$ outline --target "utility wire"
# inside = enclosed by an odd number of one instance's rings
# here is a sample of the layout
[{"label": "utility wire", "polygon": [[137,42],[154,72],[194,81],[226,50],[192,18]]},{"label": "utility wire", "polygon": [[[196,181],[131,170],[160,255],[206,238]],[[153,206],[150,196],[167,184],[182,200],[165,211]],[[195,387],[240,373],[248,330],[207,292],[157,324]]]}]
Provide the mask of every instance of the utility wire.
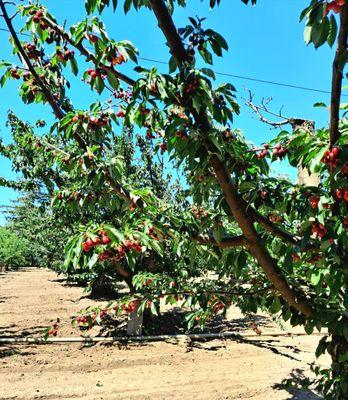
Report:
[{"label": "utility wire", "polygon": [[[284,87],[301,90],[309,91],[319,93],[328,94],[332,93],[329,91],[313,88],[302,86],[285,83],[272,81],[251,77],[238,75],[222,72],[215,72],[216,75],[226,76],[238,79],[251,81],[261,83],[277,86]],[[157,63],[158,64],[167,65],[167,62],[162,61],[150,58],[142,57],[138,57],[139,61],[140,60]],[[20,32],[16,32],[17,34],[30,37],[31,35]],[[0,28],[0,31],[6,32],[10,32],[9,30],[4,28]],[[347,97],[347,94],[342,94],[342,97]]]}]

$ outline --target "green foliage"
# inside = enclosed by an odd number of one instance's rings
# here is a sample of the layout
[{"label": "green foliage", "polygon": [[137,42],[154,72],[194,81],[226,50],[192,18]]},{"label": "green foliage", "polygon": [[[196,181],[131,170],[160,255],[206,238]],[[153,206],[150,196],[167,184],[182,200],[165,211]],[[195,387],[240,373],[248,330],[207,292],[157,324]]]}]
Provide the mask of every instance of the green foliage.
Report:
[{"label": "green foliage", "polygon": [[29,247],[30,245],[29,241],[16,235],[10,228],[0,227],[0,266],[8,270],[13,270],[17,269],[21,267],[32,266],[30,263],[30,251]]}]

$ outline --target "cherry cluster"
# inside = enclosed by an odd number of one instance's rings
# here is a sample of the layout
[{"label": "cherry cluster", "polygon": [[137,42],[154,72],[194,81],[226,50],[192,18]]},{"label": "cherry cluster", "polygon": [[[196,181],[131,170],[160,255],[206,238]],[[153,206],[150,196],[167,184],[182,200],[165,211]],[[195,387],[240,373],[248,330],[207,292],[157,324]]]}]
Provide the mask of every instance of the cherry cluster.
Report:
[{"label": "cherry cluster", "polygon": [[341,150],[337,147],[333,147],[330,151],[328,148],[324,154],[324,155],[321,161],[325,164],[329,165],[329,166],[334,168],[338,165],[339,161],[338,159],[340,151]]},{"label": "cherry cluster", "polygon": [[42,54],[42,52],[37,48],[36,44],[29,43],[27,44],[26,44],[25,48],[27,52],[27,55],[29,59],[34,59],[34,60],[39,58]]},{"label": "cherry cluster", "polygon": [[13,68],[10,73],[11,77],[18,80],[19,78],[20,80],[20,74],[19,76],[18,70],[17,68]]},{"label": "cherry cluster", "polygon": [[126,114],[124,110],[120,109],[115,113],[116,117],[124,118]]},{"label": "cherry cluster", "polygon": [[341,6],[342,8],[345,4],[345,0],[334,0],[328,3],[327,2],[326,8],[324,13],[324,17],[325,17],[330,13],[328,12],[332,11],[335,13],[339,13],[341,10]]},{"label": "cherry cluster", "polygon": [[132,312],[136,310],[139,304],[138,300],[133,300],[129,302],[128,305],[124,304],[121,306],[122,310],[128,312]]},{"label": "cherry cluster", "polygon": [[262,159],[268,156],[269,152],[268,154],[269,145],[266,143],[265,145],[264,143],[264,148],[257,154],[257,158],[260,159]]},{"label": "cherry cluster", "polygon": [[195,77],[189,82],[188,82],[186,86],[184,91],[186,95],[189,95],[195,93],[198,87],[200,82],[199,77]]},{"label": "cherry cluster", "polygon": [[268,217],[271,222],[276,223],[282,222],[283,218],[282,217],[275,214],[276,213],[270,213]]},{"label": "cherry cluster", "polygon": [[209,214],[210,213],[202,208],[203,207],[192,206],[191,210],[196,219],[201,218],[206,218]]},{"label": "cherry cluster", "polygon": [[335,193],[337,198],[339,201],[344,200],[347,204],[348,202],[348,188],[342,188],[340,189],[336,189]]},{"label": "cherry cluster", "polygon": [[104,230],[101,230],[95,238],[88,237],[82,244],[83,249],[85,252],[89,252],[93,247],[100,245],[105,245],[110,243],[111,241],[110,237],[107,234]]},{"label": "cherry cluster", "polygon": [[58,43],[60,40],[60,38],[56,31],[52,28],[51,30],[50,28],[49,35],[46,39],[46,43],[49,44],[53,43],[55,41]]},{"label": "cherry cluster", "polygon": [[51,325],[53,326],[48,330],[48,335],[53,336],[57,336],[58,330],[58,324],[59,323],[55,322]]},{"label": "cherry cluster", "polygon": [[92,34],[89,34],[88,37],[89,41],[94,44],[96,44],[97,43],[99,39],[96,35]]},{"label": "cherry cluster", "polygon": [[188,135],[185,131],[180,130],[176,131],[176,134],[175,134],[177,138],[182,139],[184,141],[186,141],[188,137]]},{"label": "cherry cluster", "polygon": [[104,79],[105,75],[105,71],[101,68],[99,68],[93,69],[89,67],[86,71],[89,76],[93,79],[100,77]]},{"label": "cherry cluster", "polygon": [[43,15],[44,17],[43,11],[39,9],[39,10],[36,11],[34,10],[31,11],[31,15],[33,15],[33,21],[35,24],[39,24],[40,28],[43,30],[47,29],[48,27],[47,23],[43,20]]},{"label": "cherry cluster", "polygon": [[131,98],[133,94],[131,90],[125,90],[121,88],[117,91],[114,91],[113,93],[113,97],[117,98],[115,99],[120,99],[125,101],[128,102]]},{"label": "cherry cluster", "polygon": [[141,253],[142,251],[142,247],[137,241],[133,241],[126,239],[128,240],[125,240],[124,244],[117,247],[117,251],[120,258],[124,257],[124,255],[132,250],[136,251],[137,253]]},{"label": "cherry cluster", "polygon": [[280,145],[281,144],[276,144],[274,147],[273,155],[281,159],[288,153],[288,149],[287,148]]},{"label": "cherry cluster", "polygon": [[234,137],[233,133],[232,132],[232,131],[228,128],[223,131],[223,137],[226,141],[230,142]]},{"label": "cherry cluster", "polygon": [[74,54],[75,56],[74,50],[69,50],[65,49],[64,51],[58,50],[57,50],[56,54],[59,61],[65,62],[74,58]]},{"label": "cherry cluster", "polygon": [[322,224],[318,222],[313,222],[312,227],[312,234],[314,234],[318,237],[321,238],[325,237],[328,232],[327,228]]},{"label": "cherry cluster", "polygon": [[167,146],[166,143],[162,142],[164,143],[161,143],[159,147],[160,147],[162,153],[163,153],[167,150]]}]

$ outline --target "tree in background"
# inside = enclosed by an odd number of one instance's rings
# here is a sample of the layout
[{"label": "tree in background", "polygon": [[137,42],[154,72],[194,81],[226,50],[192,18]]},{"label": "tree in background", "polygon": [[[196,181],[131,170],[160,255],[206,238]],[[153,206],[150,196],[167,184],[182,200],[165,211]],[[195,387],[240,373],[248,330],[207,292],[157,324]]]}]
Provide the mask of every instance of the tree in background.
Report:
[{"label": "tree in background", "polygon": [[32,266],[28,262],[29,257],[30,259],[29,241],[26,240],[18,236],[10,230],[4,227],[0,227],[0,271],[2,272],[6,270],[15,270],[21,267],[26,266]]},{"label": "tree in background", "polygon": [[[155,303],[164,294],[171,303],[181,298],[195,310],[190,321],[201,325],[211,316],[234,301],[245,311],[268,310],[294,325],[303,325],[309,335],[316,329],[328,328],[328,334],[320,342],[316,355],[328,351],[332,357],[332,369],[315,370],[326,378],[317,384],[328,399],[346,399],[348,394],[347,245],[347,118],[340,118],[340,105],[343,70],[347,62],[348,6],[346,0],[313,0],[300,17],[306,19],[305,40],[319,47],[325,43],[336,47],[333,69],[329,128],[318,129],[314,134],[304,125],[288,122],[295,128],[290,132],[283,132],[261,148],[250,146],[239,129],[232,129],[233,115],[239,112],[231,83],[214,86],[215,74],[211,68],[199,68],[197,61],[212,65],[214,55],[221,56],[228,46],[224,38],[212,29],[206,29],[204,19],[190,18],[189,25],[177,29],[172,18],[173,8],[185,6],[186,0],[124,0],[124,10],[148,8],[155,16],[168,45],[170,54],[168,74],[136,65],[134,79],[121,72],[123,62],[137,62],[137,50],[129,41],[114,41],[108,35],[101,19],[94,14],[117,8],[117,0],[86,0],[87,18],[68,29],[62,26],[44,6],[30,3],[19,7],[29,39],[21,41],[14,30],[5,2],[0,0],[1,11],[12,36],[11,43],[21,62],[17,67],[4,61],[5,72],[0,83],[10,79],[20,80],[20,95],[25,103],[38,102],[50,105],[56,118],[44,146],[29,142],[22,144],[34,157],[45,159],[54,192],[53,205],[61,210],[92,212],[92,218],[86,221],[80,233],[71,237],[67,246],[66,265],[96,267],[104,261],[121,273],[135,272],[131,284],[138,293],[128,300],[78,318],[81,323],[100,322],[105,315],[149,307],[156,313]],[[139,187],[126,177],[124,156],[114,151],[118,125],[130,129],[138,128],[143,140],[151,141],[157,154],[166,154],[165,162],[170,159],[185,172],[187,185],[185,200],[193,205],[182,208],[150,189]],[[74,107],[68,97],[69,83],[62,73],[68,65],[76,76],[83,61],[90,64],[83,74],[83,81],[96,93],[109,92],[108,101],[92,104],[87,111]],[[309,171],[319,173],[320,187],[301,187],[285,179],[269,176],[269,161],[288,159],[292,165],[300,164]],[[206,270],[217,271],[221,280],[198,281],[190,278],[199,257],[204,258]],[[170,260],[179,261],[174,270],[167,268]],[[117,218],[107,219],[103,211],[111,215],[117,208]],[[214,7],[222,1],[210,0],[210,6]]]}]

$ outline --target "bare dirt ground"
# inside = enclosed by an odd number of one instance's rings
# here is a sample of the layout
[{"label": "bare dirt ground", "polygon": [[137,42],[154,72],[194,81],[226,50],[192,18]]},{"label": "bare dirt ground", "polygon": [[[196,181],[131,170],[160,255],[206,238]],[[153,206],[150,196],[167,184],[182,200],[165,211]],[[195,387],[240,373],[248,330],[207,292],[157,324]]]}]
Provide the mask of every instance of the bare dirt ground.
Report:
[{"label": "bare dirt ground", "polygon": [[[321,398],[311,391],[302,392],[285,389],[280,385],[283,379],[293,377],[300,379],[310,375],[308,363],[314,360],[314,350],[319,337],[282,337],[272,338],[263,337],[250,341],[216,340],[174,344],[164,342],[121,345],[97,345],[92,347],[79,344],[11,345],[0,345],[0,400],[49,400],[70,399],[103,400],[119,399],[128,400],[224,400],[241,399],[264,400],[315,400]],[[0,273],[0,336],[18,336],[23,335],[38,336],[51,320],[59,317],[65,321],[82,308],[95,303],[84,296],[83,289],[64,285],[54,272],[48,270],[26,269],[19,272]],[[248,329],[236,310],[232,309],[228,314],[228,328],[243,331]],[[66,322],[59,334],[65,336],[81,334]],[[280,330],[269,321],[263,319],[263,332]]]}]

